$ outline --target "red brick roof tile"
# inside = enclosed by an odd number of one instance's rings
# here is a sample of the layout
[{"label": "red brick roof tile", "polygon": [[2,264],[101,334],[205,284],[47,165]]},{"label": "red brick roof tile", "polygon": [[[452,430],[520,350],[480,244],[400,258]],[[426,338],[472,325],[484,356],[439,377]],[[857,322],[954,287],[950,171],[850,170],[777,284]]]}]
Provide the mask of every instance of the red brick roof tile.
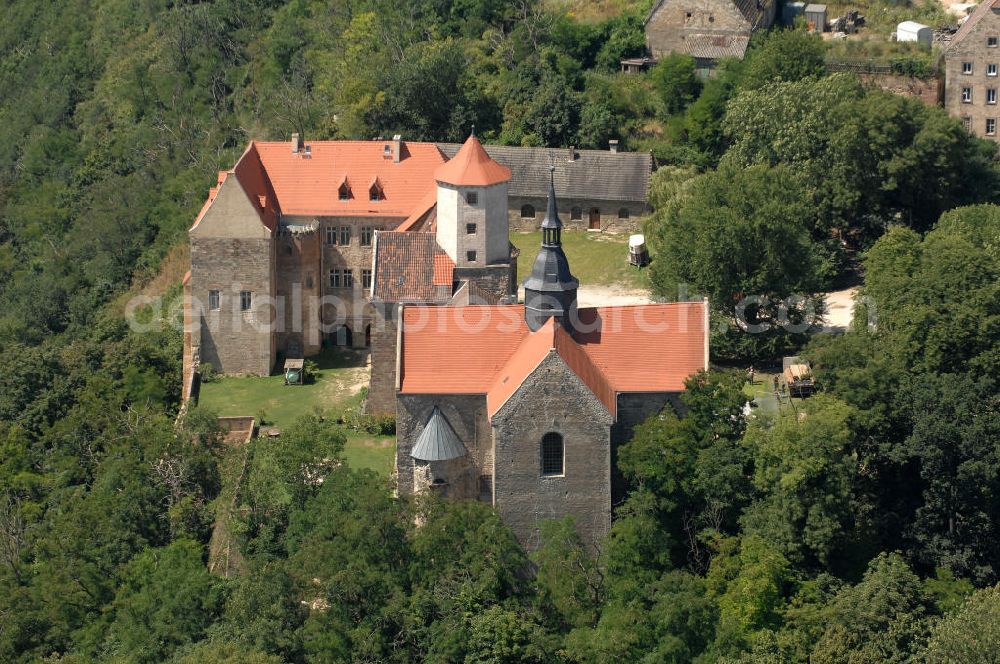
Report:
[{"label": "red brick roof tile", "polygon": [[[408,217],[427,195],[435,190],[434,170],[446,161],[439,149],[432,143],[406,142],[401,144],[401,160],[397,163],[383,152],[386,141],[310,141],[305,144],[309,152],[292,153],[289,141],[255,143],[261,159],[272,184],[282,213],[288,215],[367,216]],[[339,200],[339,187],[346,181],[352,188],[351,199]],[[377,183],[384,198],[378,201],[369,201],[369,187]]]},{"label": "red brick roof tile", "polygon": [[549,352],[554,349],[600,400],[615,415],[615,392],[682,392],[686,378],[707,366],[707,311],[705,302],[693,302],[580,309],[580,331],[573,337],[551,324],[532,334],[524,321],[523,305],[456,307],[405,307],[403,314],[401,386],[402,393],[435,394],[486,394],[491,416]]},{"label": "red brick roof tile", "polygon": [[446,302],[451,296],[451,289],[439,288],[452,285],[454,264],[438,245],[434,233],[421,232],[379,231],[376,235],[374,250],[374,261],[373,296],[375,300],[387,302]]}]

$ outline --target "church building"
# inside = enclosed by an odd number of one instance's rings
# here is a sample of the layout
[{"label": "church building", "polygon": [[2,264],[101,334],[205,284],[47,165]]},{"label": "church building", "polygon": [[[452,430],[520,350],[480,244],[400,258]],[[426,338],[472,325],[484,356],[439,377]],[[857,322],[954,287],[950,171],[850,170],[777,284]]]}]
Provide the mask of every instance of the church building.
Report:
[{"label": "church building", "polygon": [[561,245],[562,225],[551,181],[540,249],[526,281],[524,305],[436,306],[400,306],[396,351],[397,489],[403,494],[433,491],[450,498],[480,500],[490,503],[528,549],[538,548],[539,521],[571,515],[585,541],[595,546],[610,530],[617,446],[629,440],[635,426],[668,404],[680,409],[679,397],[689,376],[708,367],[708,307],[705,301],[631,306],[578,308],[577,283]]}]

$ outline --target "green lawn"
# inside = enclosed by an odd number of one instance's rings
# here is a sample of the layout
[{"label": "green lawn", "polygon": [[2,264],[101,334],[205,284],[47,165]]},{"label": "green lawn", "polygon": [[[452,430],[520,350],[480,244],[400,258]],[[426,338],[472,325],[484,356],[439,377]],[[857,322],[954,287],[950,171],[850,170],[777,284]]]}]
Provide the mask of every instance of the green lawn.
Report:
[{"label": "green lawn", "polygon": [[[259,416],[263,410],[267,426],[285,428],[304,415],[319,411],[333,418],[341,415],[345,409],[359,406],[361,398],[360,389],[367,386],[369,374],[364,352],[330,348],[313,358],[320,370],[307,385],[285,385],[281,374],[264,377],[224,377],[202,384],[198,406],[214,411],[218,416]],[[350,432],[343,456],[350,466],[358,468],[372,468],[386,475],[391,471],[395,450],[393,437],[378,437]]]},{"label": "green lawn", "polygon": [[[584,285],[607,286],[620,285],[630,288],[649,289],[648,270],[636,268],[628,264],[628,235],[579,231],[567,231],[562,234],[562,243],[573,274]],[[541,232],[524,233],[512,232],[510,236],[511,242],[521,251],[518,260],[518,278],[522,281],[529,275],[541,242]]]}]

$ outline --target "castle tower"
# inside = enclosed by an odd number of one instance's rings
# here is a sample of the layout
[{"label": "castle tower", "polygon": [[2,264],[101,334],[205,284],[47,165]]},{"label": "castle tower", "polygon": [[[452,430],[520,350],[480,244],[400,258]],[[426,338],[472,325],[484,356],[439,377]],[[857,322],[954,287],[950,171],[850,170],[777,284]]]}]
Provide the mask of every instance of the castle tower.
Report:
[{"label": "castle tower", "polygon": [[434,176],[437,183],[437,242],[454,262],[457,268],[475,268],[510,261],[510,249],[508,231],[507,193],[511,170],[492,160],[473,133],[454,157],[435,171]]},{"label": "castle tower", "polygon": [[525,318],[530,330],[537,331],[552,316],[571,332],[576,314],[578,281],[570,272],[568,261],[561,246],[562,223],[558,215],[554,187],[554,167],[551,167],[547,211],[541,226],[542,232],[542,244],[533,265],[531,274],[524,282]]}]

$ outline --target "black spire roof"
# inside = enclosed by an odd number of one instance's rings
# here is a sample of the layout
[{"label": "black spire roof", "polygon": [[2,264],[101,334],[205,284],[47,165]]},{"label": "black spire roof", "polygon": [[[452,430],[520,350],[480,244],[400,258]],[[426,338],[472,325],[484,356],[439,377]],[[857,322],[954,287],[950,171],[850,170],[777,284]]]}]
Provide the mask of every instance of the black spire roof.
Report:
[{"label": "black spire roof", "polygon": [[558,215],[554,186],[554,166],[550,170],[550,185],[546,215],[542,222],[542,244],[534,262],[531,274],[525,281],[525,316],[527,324],[532,331],[539,329],[549,317],[556,317],[568,330],[572,331],[571,319],[575,312],[579,282],[570,272],[568,261],[561,246],[562,223]]}]

